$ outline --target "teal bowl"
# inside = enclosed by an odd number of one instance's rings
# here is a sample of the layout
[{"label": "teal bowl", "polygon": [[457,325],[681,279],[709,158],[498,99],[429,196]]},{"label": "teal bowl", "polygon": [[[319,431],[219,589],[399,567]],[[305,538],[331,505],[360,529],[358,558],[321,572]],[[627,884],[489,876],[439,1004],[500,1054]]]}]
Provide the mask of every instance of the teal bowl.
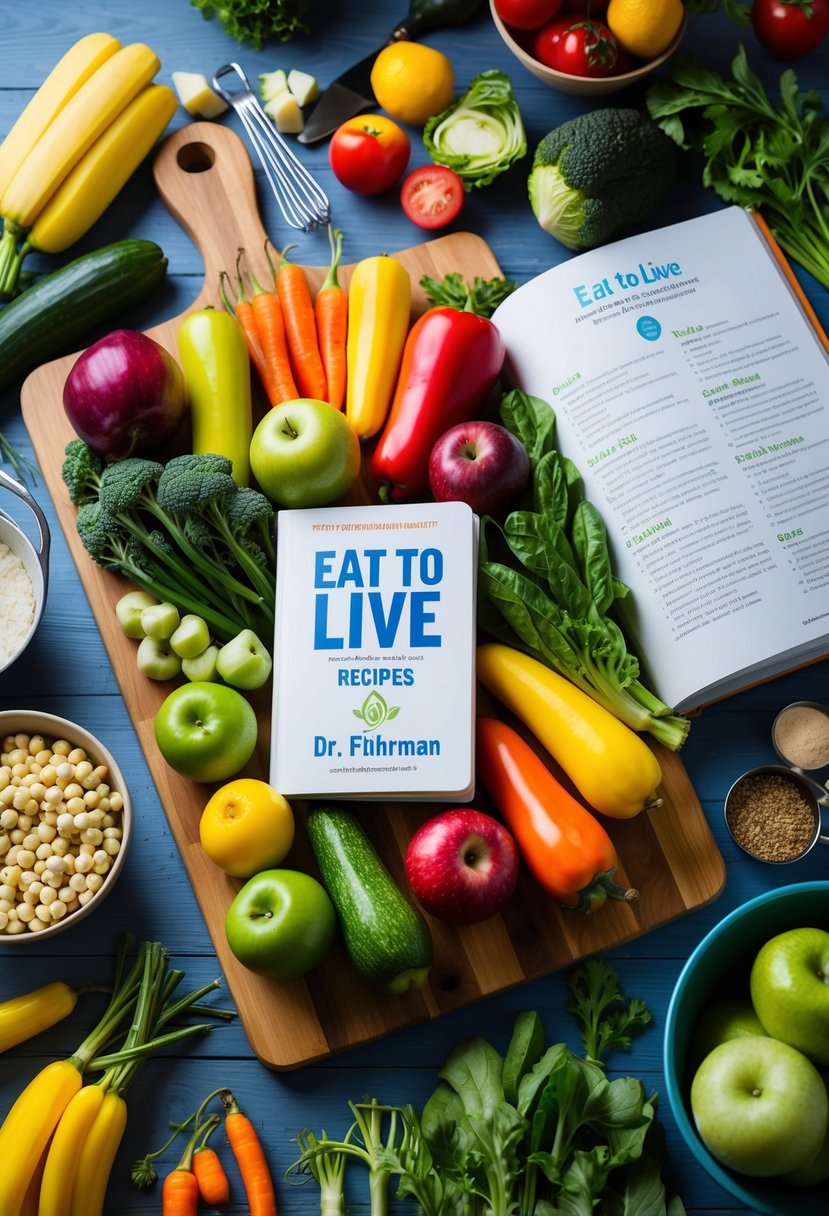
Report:
[{"label": "teal bowl", "polygon": [[663,1063],[667,1096],[678,1128],[696,1161],[726,1192],[752,1212],[767,1216],[816,1216],[826,1199],[825,1185],[802,1189],[768,1178],[754,1178],[738,1174],[720,1164],[708,1151],[696,1131],[688,1099],[692,1075],[692,1039],[698,1019],[711,1000],[748,994],[748,977],[753,959],[764,941],[785,930],[810,925],[829,929],[829,881],[811,881],[778,888],[758,896],[731,912],[702,939],[681,971],[669,1004],[665,1026]]}]

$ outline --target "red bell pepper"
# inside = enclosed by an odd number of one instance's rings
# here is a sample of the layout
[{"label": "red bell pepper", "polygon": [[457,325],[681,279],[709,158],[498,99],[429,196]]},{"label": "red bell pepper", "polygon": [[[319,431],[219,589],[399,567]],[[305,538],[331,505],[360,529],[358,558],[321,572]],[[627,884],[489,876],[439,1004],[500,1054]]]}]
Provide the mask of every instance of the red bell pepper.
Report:
[{"label": "red bell pepper", "polygon": [[[428,467],[431,450],[438,438],[451,427],[474,417],[499,379],[505,356],[505,346],[499,331],[488,317],[475,312],[476,290],[462,292],[466,303],[461,307],[439,305],[426,311],[411,328],[406,342],[389,415],[371,458],[370,470],[382,501],[408,501],[429,491]],[[502,280],[493,280],[497,285],[495,298],[490,285],[476,282],[476,287],[489,287],[489,293],[477,292],[478,297],[487,296],[482,308],[494,311],[494,303],[515,286]],[[430,279],[423,282],[432,284],[431,298],[457,298],[459,275],[451,275],[443,282],[452,284],[448,294]]]}]

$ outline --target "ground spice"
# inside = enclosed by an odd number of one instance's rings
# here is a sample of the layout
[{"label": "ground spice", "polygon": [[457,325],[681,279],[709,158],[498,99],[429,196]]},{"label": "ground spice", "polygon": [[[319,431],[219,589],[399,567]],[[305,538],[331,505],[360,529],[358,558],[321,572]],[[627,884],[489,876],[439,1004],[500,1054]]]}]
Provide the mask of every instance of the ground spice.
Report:
[{"label": "ground spice", "polygon": [[802,769],[816,769],[829,765],[829,714],[820,707],[807,705],[794,705],[779,714],[774,727],[774,742],[779,752],[791,763]]},{"label": "ground spice", "polygon": [[816,821],[814,807],[798,783],[782,774],[763,772],[748,775],[734,788],[729,796],[726,815],[728,825],[737,843],[760,860],[776,862],[790,861],[798,857],[808,848],[814,838]]}]

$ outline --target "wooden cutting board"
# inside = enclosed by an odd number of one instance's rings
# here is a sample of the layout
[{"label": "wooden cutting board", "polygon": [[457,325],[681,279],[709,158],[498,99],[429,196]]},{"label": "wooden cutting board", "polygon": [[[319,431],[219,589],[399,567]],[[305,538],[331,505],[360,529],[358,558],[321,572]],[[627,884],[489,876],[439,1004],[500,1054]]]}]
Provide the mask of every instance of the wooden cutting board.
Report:
[{"label": "wooden cutting board", "polygon": [[[435,960],[427,983],[420,991],[393,997],[377,990],[357,977],[339,945],[315,974],[286,984],[260,979],[237,963],[225,943],[224,914],[241,883],[224,875],[205,856],[198,839],[198,820],[212,789],[181,778],[160,757],[153,738],[153,716],[171,687],[142,678],[135,665],[136,643],[122,636],[113,609],[127,584],[97,567],[82,548],[75,529],[75,511],[60,477],[65,443],[74,436],[62,408],[63,384],[75,354],[39,367],[25,380],[21,396],[24,419],[166,814],[252,1048],[265,1066],[289,1069],[432,1018],[624,942],[712,900],[723,889],[724,865],[679,756],[654,744],[663,770],[662,807],[627,821],[605,821],[619,852],[619,877],[642,892],[635,906],[612,903],[586,919],[558,907],[525,873],[506,912],[480,925],[456,930],[431,919]],[[219,272],[234,268],[238,246],[244,246],[257,276],[267,276],[263,252],[265,234],[257,210],[252,167],[243,143],[231,130],[211,123],[195,123],[171,135],[159,150],[153,171],[164,203],[195,242],[206,264],[204,286],[189,310],[218,302]],[[395,254],[411,274],[416,314],[426,305],[418,279],[458,271],[468,278],[501,274],[487,245],[474,234],[454,233]],[[357,811],[395,878],[404,883],[402,855],[415,826],[440,809],[432,804],[368,804]],[[260,725],[258,748],[244,775],[268,778],[269,690],[262,690],[255,699]],[[174,354],[181,315],[147,331]],[[301,829],[286,865],[314,869]],[[312,266],[307,273],[315,290],[326,270]],[[364,482],[351,497],[367,502],[369,492]]]}]

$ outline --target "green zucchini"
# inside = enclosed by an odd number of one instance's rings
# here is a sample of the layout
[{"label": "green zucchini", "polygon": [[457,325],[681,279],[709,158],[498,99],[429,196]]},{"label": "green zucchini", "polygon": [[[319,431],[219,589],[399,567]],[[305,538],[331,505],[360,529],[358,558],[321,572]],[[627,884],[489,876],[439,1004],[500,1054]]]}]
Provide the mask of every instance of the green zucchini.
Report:
[{"label": "green zucchini", "polygon": [[164,278],[168,262],[158,244],[143,239],[125,239],[82,255],[34,283],[0,311],[0,389],[5,388],[18,377],[56,356],[70,352],[119,312],[144,299]]},{"label": "green zucchini", "polygon": [[334,805],[312,807],[307,816],[306,830],[323,882],[336,909],[346,950],[355,968],[362,977],[396,994],[421,986],[426,978],[432,958],[432,940],[425,920],[396,884],[352,812]]}]

